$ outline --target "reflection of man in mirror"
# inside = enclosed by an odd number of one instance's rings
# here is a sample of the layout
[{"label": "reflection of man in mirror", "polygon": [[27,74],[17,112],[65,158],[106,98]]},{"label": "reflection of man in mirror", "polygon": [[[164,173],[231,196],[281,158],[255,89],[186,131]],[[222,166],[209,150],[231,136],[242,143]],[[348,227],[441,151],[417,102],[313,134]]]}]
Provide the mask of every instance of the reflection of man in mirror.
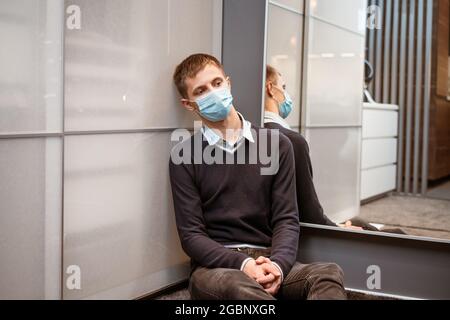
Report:
[{"label": "reflection of man in mirror", "polygon": [[[264,122],[266,128],[273,129],[277,129],[291,141],[294,149],[296,177],[296,187],[299,213],[300,212],[300,222],[346,228],[356,230],[362,230],[379,231],[379,230],[360,218],[355,218],[338,225],[333,222],[325,215],[316,193],[313,181],[313,172],[308,143],[302,135],[292,130],[286,120],[293,108],[293,102],[286,89],[286,84],[281,73],[272,66],[267,66],[266,71],[266,88],[265,111]],[[400,230],[382,230],[385,232],[402,233]]]},{"label": "reflection of man in mirror", "polygon": [[[333,263],[303,264],[296,262],[299,232],[299,222],[295,186],[295,169],[293,148],[289,140],[277,132],[279,170],[272,175],[261,175],[259,163],[229,164],[207,164],[203,162],[175,163],[172,155],[170,163],[170,175],[177,227],[183,249],[190,256],[192,269],[190,275],[189,290],[193,299],[223,300],[252,299],[262,300],[283,299],[346,299],[343,283],[343,273],[340,267]],[[219,61],[210,55],[196,54],[187,58],[175,69],[174,82],[181,96],[181,103],[186,110],[199,116],[203,124],[202,129],[184,142],[192,151],[196,138],[202,137],[201,149],[213,148],[216,153],[224,153],[236,157],[242,147],[257,143],[258,149],[264,147],[261,137],[275,131],[258,128],[247,121],[235,108],[231,91],[231,83]],[[256,133],[253,137],[250,129]]]},{"label": "reflection of man in mirror", "polygon": [[271,66],[267,66],[266,75],[266,88],[265,111],[264,122],[266,128],[273,129],[277,129],[287,137],[293,143],[296,167],[296,186],[298,205],[301,222],[333,226],[337,226],[324,213],[315,190],[313,182],[313,173],[308,144],[304,137],[300,134],[292,130],[286,120],[293,108],[293,102],[286,89],[286,84],[280,72]]}]

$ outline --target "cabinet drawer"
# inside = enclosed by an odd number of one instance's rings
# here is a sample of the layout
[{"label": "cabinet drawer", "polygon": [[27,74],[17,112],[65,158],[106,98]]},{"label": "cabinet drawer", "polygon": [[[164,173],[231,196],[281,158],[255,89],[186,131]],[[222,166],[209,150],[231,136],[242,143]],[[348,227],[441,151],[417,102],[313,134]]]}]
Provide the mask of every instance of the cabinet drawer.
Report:
[{"label": "cabinet drawer", "polygon": [[393,138],[384,138],[382,139],[371,139],[362,141],[362,169],[367,169],[380,166],[387,165],[395,164],[397,161],[397,139]]},{"label": "cabinet drawer", "polygon": [[398,111],[374,110],[363,110],[363,138],[371,138],[394,137],[398,136]]},{"label": "cabinet drawer", "polygon": [[363,200],[391,191],[395,190],[396,186],[396,173],[397,165],[390,165],[392,166],[381,167],[367,170],[363,170],[361,174],[361,200]]}]

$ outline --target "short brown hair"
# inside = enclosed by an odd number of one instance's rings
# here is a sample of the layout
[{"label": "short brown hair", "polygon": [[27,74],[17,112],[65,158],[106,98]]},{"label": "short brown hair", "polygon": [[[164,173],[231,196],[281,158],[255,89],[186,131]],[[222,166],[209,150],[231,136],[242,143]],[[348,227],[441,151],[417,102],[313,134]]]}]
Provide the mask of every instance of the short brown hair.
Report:
[{"label": "short brown hair", "polygon": [[279,73],[275,68],[269,65],[267,65],[266,68],[266,82],[268,81],[272,81],[276,86],[277,84],[277,76]]},{"label": "short brown hair", "polygon": [[217,58],[208,54],[193,54],[180,63],[176,68],[173,77],[173,79],[178,91],[183,98],[187,98],[187,91],[186,82],[185,82],[187,78],[193,78],[202,70],[209,64],[215,65],[223,71],[224,70],[222,65]]}]

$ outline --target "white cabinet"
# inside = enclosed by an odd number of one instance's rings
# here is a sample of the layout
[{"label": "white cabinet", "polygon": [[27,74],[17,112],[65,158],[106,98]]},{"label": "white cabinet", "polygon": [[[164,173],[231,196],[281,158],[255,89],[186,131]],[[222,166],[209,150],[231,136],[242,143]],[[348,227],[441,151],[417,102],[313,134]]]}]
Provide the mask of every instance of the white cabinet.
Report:
[{"label": "white cabinet", "polygon": [[365,200],[384,193],[394,190],[396,186],[397,156],[398,144],[398,106],[383,104],[364,103],[363,116],[362,160],[361,167],[361,200]]}]

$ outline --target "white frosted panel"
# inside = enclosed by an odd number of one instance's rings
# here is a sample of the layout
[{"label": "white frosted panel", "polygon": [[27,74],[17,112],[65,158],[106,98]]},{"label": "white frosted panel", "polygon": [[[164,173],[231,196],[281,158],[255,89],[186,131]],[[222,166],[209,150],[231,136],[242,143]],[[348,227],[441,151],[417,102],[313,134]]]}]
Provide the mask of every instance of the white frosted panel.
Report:
[{"label": "white frosted panel", "polygon": [[117,1],[101,0],[68,0],[65,5],[74,4],[80,7],[82,16],[81,29],[67,30],[65,37],[66,50],[65,55],[65,124],[67,130],[130,129],[152,127],[193,127],[191,115],[180,106],[172,78],[175,66],[190,54],[202,52],[214,54],[220,58],[221,28],[220,1],[200,0],[172,0],[168,1],[128,0]]},{"label": "white frosted panel", "polygon": [[328,129],[316,128],[318,129],[306,129],[305,136],[309,143],[312,163],[314,172],[314,181],[320,201],[327,216],[335,222],[340,222],[358,215],[360,202],[359,195],[360,155],[360,144],[361,134],[359,128],[350,128]]},{"label": "white frosted panel", "polygon": [[362,169],[365,169],[378,166],[393,164],[397,162],[397,139],[372,139],[370,140],[363,140],[362,145]]},{"label": "white frosted panel", "polygon": [[39,131],[60,131],[62,127],[61,117],[62,113],[62,31],[63,1],[2,0],[0,4],[0,37],[1,41],[0,60],[0,133]]},{"label": "white frosted panel", "polygon": [[365,110],[363,112],[363,138],[370,138],[393,137],[398,137],[398,112],[396,111]]},{"label": "white frosted panel", "polygon": [[382,167],[374,169],[367,170],[363,170],[361,174],[361,201],[393,190],[396,188],[396,174],[397,168],[395,164],[390,166]]},{"label": "white frosted panel", "polygon": [[294,108],[291,114],[287,119],[288,123],[292,126],[300,126],[300,100],[301,78],[303,20],[302,16],[283,9],[273,5],[269,5],[268,35],[267,56],[267,63],[271,65],[280,71],[287,86],[287,90],[294,101]]},{"label": "white frosted panel", "polygon": [[57,138],[38,138],[28,139],[0,140],[0,280],[0,299],[60,299],[61,259],[61,224],[62,212],[61,208],[62,188],[61,177],[62,159],[61,141]]},{"label": "white frosted panel", "polygon": [[299,12],[302,13],[304,12],[304,0],[270,0],[271,3],[279,4],[288,8]]},{"label": "white frosted panel", "polygon": [[359,33],[365,34],[366,23],[367,17],[366,13],[367,9],[367,0],[310,0],[310,14],[326,21]]},{"label": "white frosted panel", "polygon": [[306,121],[307,125],[319,126],[340,125],[361,125],[361,113],[362,107],[364,52],[365,41],[363,37],[311,18],[310,27],[307,78],[307,96]]},{"label": "white frosted panel", "polygon": [[65,230],[64,259],[65,266],[76,265],[82,269],[81,290],[64,290],[65,299],[84,298],[134,298],[188,277],[182,265],[188,261],[181,248],[175,225],[168,170],[170,133],[143,133],[137,134],[82,136],[70,136],[65,139],[65,175],[64,226]]}]

